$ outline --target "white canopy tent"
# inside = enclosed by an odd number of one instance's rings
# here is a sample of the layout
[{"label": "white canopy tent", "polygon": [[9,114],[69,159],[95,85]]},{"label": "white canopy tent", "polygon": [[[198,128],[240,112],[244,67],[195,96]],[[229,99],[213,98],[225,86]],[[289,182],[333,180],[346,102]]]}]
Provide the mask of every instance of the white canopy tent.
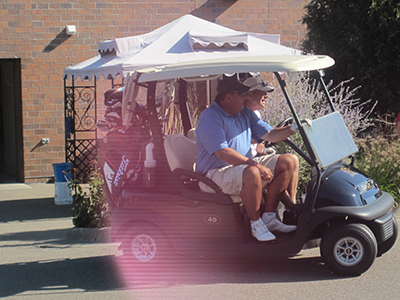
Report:
[{"label": "white canopy tent", "polygon": [[99,55],[75,65],[65,68],[64,75],[67,79],[71,76],[91,79],[95,75],[98,79],[103,75],[106,79],[110,75],[114,78],[119,74],[124,78],[131,72],[146,68],[195,61],[243,56],[276,55],[300,55],[301,51],[280,45],[280,35],[240,32],[219,25],[190,15],[186,15],[147,34],[122,38],[99,42]]}]

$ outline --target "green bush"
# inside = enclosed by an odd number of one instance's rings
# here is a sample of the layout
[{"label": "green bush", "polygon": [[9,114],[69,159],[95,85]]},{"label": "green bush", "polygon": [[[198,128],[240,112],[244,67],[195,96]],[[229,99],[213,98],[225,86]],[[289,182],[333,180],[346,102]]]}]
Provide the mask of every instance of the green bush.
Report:
[{"label": "green bush", "polygon": [[103,188],[104,182],[101,174],[96,170],[89,175],[89,185],[83,185],[80,180],[74,179],[70,182],[69,186],[72,192],[73,202],[73,224],[77,227],[102,227],[109,226],[111,214],[106,198],[105,192]]},{"label": "green bush", "polygon": [[373,137],[368,137],[364,139],[360,139],[356,141],[359,151],[356,158],[356,167],[367,174],[377,183],[381,190],[386,191],[394,197],[397,203],[400,203],[400,139],[393,140],[389,140],[379,136],[375,136]]}]

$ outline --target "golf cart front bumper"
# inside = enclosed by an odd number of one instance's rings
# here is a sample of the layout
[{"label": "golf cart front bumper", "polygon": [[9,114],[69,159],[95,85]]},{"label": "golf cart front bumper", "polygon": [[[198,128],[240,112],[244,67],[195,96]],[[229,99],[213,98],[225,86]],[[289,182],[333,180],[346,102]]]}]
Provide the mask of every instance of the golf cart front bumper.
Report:
[{"label": "golf cart front bumper", "polygon": [[336,221],[355,222],[362,223],[368,226],[373,232],[376,238],[378,245],[390,238],[393,234],[394,223],[392,211],[394,203],[393,197],[389,194],[383,191],[382,194],[377,200],[370,204],[365,206],[333,206],[320,208],[316,209],[313,215],[313,229],[324,223],[331,223]]}]

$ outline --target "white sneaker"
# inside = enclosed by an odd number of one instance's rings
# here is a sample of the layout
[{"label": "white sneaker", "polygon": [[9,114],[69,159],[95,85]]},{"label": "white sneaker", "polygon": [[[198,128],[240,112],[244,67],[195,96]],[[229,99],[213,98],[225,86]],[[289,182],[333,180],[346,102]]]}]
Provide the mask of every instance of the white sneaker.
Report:
[{"label": "white sneaker", "polygon": [[267,225],[266,223],[267,228],[271,231],[279,232],[283,233],[287,233],[295,231],[297,228],[297,226],[293,225],[287,225],[278,220],[275,216]]},{"label": "white sneaker", "polygon": [[268,230],[267,226],[263,223],[262,224],[256,223],[258,224],[252,224],[251,227],[253,237],[254,237],[259,241],[272,241],[276,239],[276,237]]}]

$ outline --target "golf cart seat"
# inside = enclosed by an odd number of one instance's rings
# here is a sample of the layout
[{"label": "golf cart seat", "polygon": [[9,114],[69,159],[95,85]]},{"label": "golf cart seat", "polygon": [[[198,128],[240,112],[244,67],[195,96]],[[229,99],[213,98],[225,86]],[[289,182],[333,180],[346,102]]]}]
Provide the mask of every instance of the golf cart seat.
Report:
[{"label": "golf cart seat", "polygon": [[[173,178],[174,181],[179,188],[181,193],[184,197],[188,197],[195,200],[221,203],[223,204],[242,203],[239,195],[230,195],[224,194],[218,186],[210,179],[194,171],[194,167],[196,162],[196,143],[183,135],[167,135],[164,140],[164,147],[168,163],[172,172]],[[199,182],[206,184],[214,193],[207,193],[200,190],[199,186]]]}]

